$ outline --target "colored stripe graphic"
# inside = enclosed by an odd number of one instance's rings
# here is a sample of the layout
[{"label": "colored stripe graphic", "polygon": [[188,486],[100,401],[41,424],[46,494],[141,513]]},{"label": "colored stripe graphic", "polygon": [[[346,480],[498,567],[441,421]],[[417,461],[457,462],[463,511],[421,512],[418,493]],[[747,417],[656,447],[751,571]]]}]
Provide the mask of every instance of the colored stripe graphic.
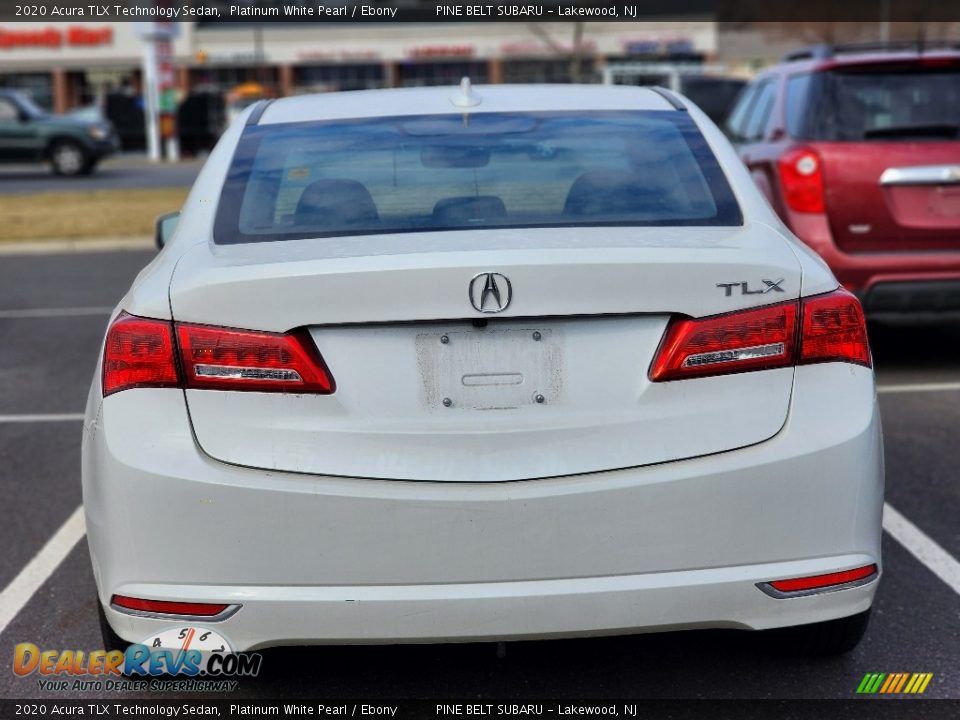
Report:
[{"label": "colored stripe graphic", "polygon": [[921,673],[917,675],[918,679],[912,690],[909,692],[917,694],[922,694],[926,689],[933,676],[933,673]]},{"label": "colored stripe graphic", "polygon": [[[892,693],[900,693],[906,683],[911,676],[907,673],[902,673],[901,676],[896,684],[890,691]],[[914,673],[914,678],[916,675]]]},{"label": "colored stripe graphic", "polygon": [[933,677],[933,673],[866,673],[857,688],[856,693],[861,694],[923,694]]},{"label": "colored stripe graphic", "polygon": [[885,694],[889,692],[896,684],[900,677],[900,673],[894,673],[889,675],[884,683],[881,687],[879,691],[880,694]]},{"label": "colored stripe graphic", "polygon": [[871,694],[876,693],[887,674],[883,673],[867,673],[864,677],[856,693],[867,694]]}]

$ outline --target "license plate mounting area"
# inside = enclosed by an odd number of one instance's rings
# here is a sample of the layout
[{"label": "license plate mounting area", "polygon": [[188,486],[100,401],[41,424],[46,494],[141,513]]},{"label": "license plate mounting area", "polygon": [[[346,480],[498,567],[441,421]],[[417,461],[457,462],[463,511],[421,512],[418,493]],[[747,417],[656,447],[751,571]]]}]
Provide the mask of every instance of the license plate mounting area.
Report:
[{"label": "license plate mounting area", "polygon": [[416,338],[416,348],[426,406],[433,411],[515,410],[527,406],[548,406],[560,400],[562,385],[562,333],[555,329],[538,327],[502,330],[485,328],[419,333]]}]

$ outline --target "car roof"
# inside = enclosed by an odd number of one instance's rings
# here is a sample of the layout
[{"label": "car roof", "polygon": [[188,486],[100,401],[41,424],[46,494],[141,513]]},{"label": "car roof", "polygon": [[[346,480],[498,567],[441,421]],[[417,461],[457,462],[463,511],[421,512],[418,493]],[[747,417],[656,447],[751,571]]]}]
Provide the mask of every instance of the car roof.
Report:
[{"label": "car roof", "polygon": [[934,59],[943,59],[960,61],[960,43],[951,41],[943,43],[931,43],[923,46],[913,42],[865,43],[846,45],[817,45],[798,49],[786,54],[777,67],[792,70],[800,69],[809,70],[826,69],[835,67],[889,64],[920,63]]},{"label": "car roof", "polygon": [[677,109],[667,97],[649,88],[630,86],[545,84],[541,85],[491,85],[469,86],[468,93],[471,104],[456,104],[454,98],[462,98],[463,88],[455,86],[354,91],[289,97],[270,102],[257,122],[261,125],[368,117],[383,117],[434,114],[462,114],[466,113],[607,110],[673,110]]}]

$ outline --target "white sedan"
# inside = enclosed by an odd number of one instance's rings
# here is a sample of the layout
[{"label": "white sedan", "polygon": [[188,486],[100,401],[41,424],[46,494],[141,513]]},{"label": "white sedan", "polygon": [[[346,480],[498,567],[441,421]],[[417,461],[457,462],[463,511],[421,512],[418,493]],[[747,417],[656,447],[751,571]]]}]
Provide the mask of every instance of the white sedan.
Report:
[{"label": "white sedan", "polygon": [[353,92],[264,101],[246,110],[224,135],[204,166],[160,255],[140,274],[113,314],[89,397],[83,439],[83,486],[88,535],[106,642],[138,642],[191,622],[213,629],[237,651],[291,644],[483,641],[718,627],[756,630],[793,627],[785,646],[832,654],[853,648],[863,634],[879,578],[883,478],[882,445],[870,351],[860,304],[778,220],[721,132],[697,107],[669,91],[633,87],[549,86],[470,87]]}]

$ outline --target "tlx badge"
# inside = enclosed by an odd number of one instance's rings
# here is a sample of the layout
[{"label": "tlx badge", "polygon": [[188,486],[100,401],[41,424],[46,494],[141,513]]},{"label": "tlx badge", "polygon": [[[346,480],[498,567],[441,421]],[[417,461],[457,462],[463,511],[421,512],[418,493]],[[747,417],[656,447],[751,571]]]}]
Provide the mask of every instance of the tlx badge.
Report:
[{"label": "tlx badge", "polygon": [[715,286],[725,289],[725,296],[729,297],[733,295],[736,288],[740,288],[741,295],[752,295],[765,294],[771,292],[786,292],[781,286],[785,279],[781,278],[776,280],[762,279],[763,287],[755,289],[751,289],[748,281],[735,282],[731,283],[719,283]]}]

